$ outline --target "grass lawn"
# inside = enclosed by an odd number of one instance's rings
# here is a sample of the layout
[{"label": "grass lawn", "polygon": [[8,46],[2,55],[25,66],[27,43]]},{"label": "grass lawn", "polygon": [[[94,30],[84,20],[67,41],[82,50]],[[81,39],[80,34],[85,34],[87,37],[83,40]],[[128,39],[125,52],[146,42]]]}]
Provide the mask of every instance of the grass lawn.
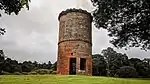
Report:
[{"label": "grass lawn", "polygon": [[0,75],[0,84],[150,84],[150,79],[131,79],[115,78],[102,77],[88,76],[66,76],[62,75],[64,76],[56,75]]}]

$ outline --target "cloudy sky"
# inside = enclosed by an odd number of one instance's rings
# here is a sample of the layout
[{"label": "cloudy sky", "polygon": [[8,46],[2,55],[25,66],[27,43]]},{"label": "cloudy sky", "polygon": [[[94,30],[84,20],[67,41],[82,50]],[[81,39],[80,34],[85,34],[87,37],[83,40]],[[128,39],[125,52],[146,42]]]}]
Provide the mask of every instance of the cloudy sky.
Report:
[{"label": "cloudy sky", "polygon": [[[57,53],[58,33],[58,19],[57,19],[59,14],[62,10],[66,10],[68,8],[72,8],[76,7],[77,8],[82,8],[92,12],[93,8],[90,2],[90,0],[31,0],[30,9],[29,11],[25,10],[22,10],[18,16],[14,15],[9,16],[7,15],[3,15],[3,16],[0,20],[0,26],[4,28],[6,28],[7,32],[4,36],[0,36],[0,49],[3,49],[6,55],[11,58],[20,61],[28,60],[42,62],[46,62],[49,60],[53,62],[57,61]],[[106,49],[107,47],[112,46],[109,42],[109,38],[110,39],[107,35],[107,31],[100,29],[101,30],[96,29],[93,25],[93,50],[93,54],[98,53],[100,53],[102,49]],[[130,57],[138,57],[142,59],[143,58],[150,57],[150,52],[141,51],[140,49],[132,48],[129,50],[123,50],[125,49],[120,50],[114,49],[120,52],[125,53]]]}]

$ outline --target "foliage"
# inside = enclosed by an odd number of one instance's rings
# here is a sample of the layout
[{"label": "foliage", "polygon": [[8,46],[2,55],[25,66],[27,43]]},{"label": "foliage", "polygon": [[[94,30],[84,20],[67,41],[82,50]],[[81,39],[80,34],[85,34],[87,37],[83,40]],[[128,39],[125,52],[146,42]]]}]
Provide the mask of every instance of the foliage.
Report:
[{"label": "foliage", "polygon": [[0,35],[5,35],[3,34],[7,31],[3,28],[0,28]]},{"label": "foliage", "polygon": [[22,75],[22,73],[18,72],[14,72],[13,75]]},{"label": "foliage", "polygon": [[[139,75],[139,76],[144,78],[145,77],[150,77],[150,65],[148,59],[148,58],[144,60],[141,60],[137,58],[132,58],[128,59],[128,57],[124,54],[116,52],[113,48],[109,47],[106,49],[102,50],[102,54],[98,54],[92,55],[93,73],[93,75],[98,76],[110,76],[115,77],[120,69],[121,67],[126,66],[134,67]],[[25,61],[21,63],[18,62],[18,61],[10,59],[11,58],[6,58],[3,52],[3,50],[1,50],[0,62],[0,74],[3,74],[4,71],[4,74],[15,74],[16,72],[21,74],[26,75],[33,74],[31,75],[40,74],[56,74],[57,64],[57,60],[56,62],[52,64],[50,61],[47,63],[39,63],[35,61],[33,62],[29,61]],[[82,72],[81,70],[81,74],[83,74]]]},{"label": "foliage", "polygon": [[56,74],[56,71],[52,71],[51,74]]},{"label": "foliage", "polygon": [[11,15],[9,14],[14,13],[17,15],[19,12],[20,11],[22,10],[20,9],[24,7],[25,4],[26,6],[29,10],[29,1],[31,0],[1,0],[0,3],[0,10],[4,10],[6,14],[7,14]]},{"label": "foliage", "polygon": [[134,67],[139,75],[139,76],[144,77],[150,77],[150,65],[146,62],[143,60],[143,61],[137,58],[131,58],[130,60],[129,58],[130,66]]},{"label": "foliage", "polygon": [[22,72],[22,75],[29,75],[29,73],[27,72]]},{"label": "foliage", "polygon": [[58,75],[24,75],[20,76],[16,75],[2,75],[4,76],[0,76],[0,84],[150,84],[150,79],[132,79],[128,78],[128,79],[117,78],[105,77],[86,76],[82,76],[76,75],[78,76],[61,75],[62,76]]},{"label": "foliage", "polygon": [[22,71],[25,72],[30,72],[34,69],[34,65],[33,64],[31,61],[24,61],[22,64]]},{"label": "foliage", "polygon": [[95,9],[93,14],[95,25],[98,28],[102,28],[107,29],[109,33],[108,35],[114,39],[110,41],[114,46],[118,48],[127,47],[139,47],[142,49],[150,49],[150,0],[91,0]]},{"label": "foliage", "polygon": [[123,66],[127,66],[128,64],[128,56],[127,58],[126,54],[118,53],[117,52],[112,49],[114,48],[109,47],[106,49],[102,50],[102,54],[104,57],[106,62],[106,66],[107,76],[114,76],[116,73],[117,69],[118,69]]},{"label": "foliage", "polygon": [[11,58],[6,58],[8,59],[4,60],[4,64],[3,69],[4,71],[12,73],[15,72],[22,72],[21,66],[19,64],[18,66],[18,61],[14,60],[9,59]]},{"label": "foliage", "polygon": [[33,72],[29,72],[28,74],[32,75],[36,75],[39,74],[35,71],[31,71]]},{"label": "foliage", "polygon": [[46,69],[39,69],[35,71],[37,73],[42,75],[43,74],[50,74],[52,72],[50,70]]},{"label": "foliage", "polygon": [[[53,73],[51,72],[56,71],[57,62],[56,61],[53,65],[49,60],[48,63],[41,63],[41,64],[35,61],[34,62],[28,61],[24,61],[23,63],[19,63],[18,61],[10,59],[11,58],[5,58],[5,56],[3,50],[0,50],[0,75],[3,74],[2,71],[8,73],[6,72],[11,73],[12,73],[12,74],[17,72],[18,74],[18,72],[24,74],[24,75],[31,74],[35,74],[34,71],[39,70],[43,71],[44,73],[44,70],[48,70],[49,72],[46,74]],[[31,73],[26,73],[29,72]]]},{"label": "foliage", "polygon": [[93,60],[93,75],[100,76],[98,75],[103,76],[110,76],[114,77],[118,75],[118,69],[119,71],[121,67],[128,66],[135,68],[137,73],[138,73],[139,77],[143,78],[146,77],[150,77],[150,66],[148,58],[143,60],[141,60],[137,58],[132,58],[128,59],[128,56],[125,54],[120,53],[116,52],[113,48],[109,47],[106,49],[102,50],[102,55],[98,54],[96,54],[92,56]]},{"label": "foliage", "polygon": [[144,60],[142,60],[150,65],[150,58],[144,58]]},{"label": "foliage", "polygon": [[52,70],[55,71],[57,70],[57,60],[51,67]]},{"label": "foliage", "polygon": [[138,75],[135,68],[134,67],[126,66],[122,66],[124,67],[119,67],[121,68],[117,71],[117,75],[120,77],[125,78],[133,78],[138,77]]},{"label": "foliage", "polygon": [[92,65],[93,63],[92,68],[92,72],[93,70],[92,74],[98,76],[105,76],[106,74],[106,61],[105,61],[103,56],[99,54],[94,54],[96,55],[92,55]]},{"label": "foliage", "polygon": [[2,74],[5,75],[13,75],[11,73],[3,71]]},{"label": "foliage", "polygon": [[0,50],[0,76],[2,74],[2,70],[4,66],[4,55],[3,50]]}]

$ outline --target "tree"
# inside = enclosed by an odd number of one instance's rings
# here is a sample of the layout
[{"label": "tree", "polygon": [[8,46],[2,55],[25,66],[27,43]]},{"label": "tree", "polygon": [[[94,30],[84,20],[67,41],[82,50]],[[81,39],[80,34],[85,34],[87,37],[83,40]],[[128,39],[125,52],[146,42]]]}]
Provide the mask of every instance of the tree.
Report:
[{"label": "tree", "polygon": [[110,62],[110,57],[114,55],[116,53],[112,48],[108,47],[107,49],[102,50],[102,53],[105,58],[107,66],[106,65],[107,76],[111,75],[110,74],[110,64],[111,60]]},{"label": "tree", "polygon": [[130,58],[129,60],[130,66],[135,67],[136,69],[137,63],[142,62],[140,59],[136,58]]},{"label": "tree", "polygon": [[107,67],[106,68],[107,72],[107,76],[115,76],[117,71],[117,69],[118,69],[123,66],[128,66],[129,65],[128,58],[126,55],[127,54],[117,53],[117,52],[112,49],[114,48],[109,47],[106,49],[102,50],[102,54],[105,58],[106,63]]},{"label": "tree", "polygon": [[103,56],[99,54],[94,54],[96,55],[92,55],[92,65],[93,63],[92,67],[93,71],[92,69],[93,73],[91,74],[98,76],[106,76],[106,62]]},{"label": "tree", "polygon": [[4,72],[8,73],[6,72],[12,73],[25,72],[29,72],[39,70],[37,69],[41,70],[46,71],[44,70],[49,71],[48,69],[50,69],[56,71],[57,67],[57,63],[56,61],[53,65],[50,60],[49,62],[48,60],[48,63],[41,63],[41,64],[35,61],[33,62],[29,61],[25,61],[22,63],[17,62],[19,61],[13,60],[12,59],[7,57],[6,59],[6,55],[5,57],[3,50],[0,50],[0,75],[3,74],[4,74]]},{"label": "tree", "polygon": [[8,72],[13,73],[12,68],[12,63],[11,65],[12,61],[10,58],[8,58],[4,61],[4,65],[3,70],[4,71]]},{"label": "tree", "polygon": [[136,71],[138,72],[139,76],[146,77],[148,77],[150,75],[149,71],[149,67],[148,63],[144,62],[139,62],[138,64],[137,62]]},{"label": "tree", "polygon": [[57,71],[57,60],[56,62],[52,64],[51,68],[53,71]]},{"label": "tree", "polygon": [[138,75],[135,68],[134,67],[126,66],[122,66],[124,67],[120,67],[120,68],[117,72],[118,76],[124,78],[134,78],[138,76]]},{"label": "tree", "polygon": [[150,75],[150,67],[147,61],[146,63],[144,59],[143,61],[137,58],[132,58],[130,59],[129,60],[130,66],[135,68],[136,70],[139,75],[139,76],[144,77],[149,77]]},{"label": "tree", "polygon": [[25,72],[30,72],[35,68],[33,63],[30,61],[24,61],[22,64],[22,71]]},{"label": "tree", "polygon": [[4,65],[4,59],[5,61],[4,56],[3,50],[0,50],[0,74],[2,74],[2,72]]},{"label": "tree", "polygon": [[[15,13],[16,15],[20,12],[18,11],[21,11],[22,7],[23,9],[25,5],[26,6],[28,10],[29,8],[29,4],[30,0],[0,0],[0,10],[3,11],[5,11],[3,12],[9,15],[12,15],[10,14]],[[6,32],[4,28],[0,28],[0,35],[2,35]],[[0,12],[0,18],[2,14]]]},{"label": "tree", "polygon": [[50,69],[52,65],[51,61],[48,61],[47,69]]},{"label": "tree", "polygon": [[150,66],[150,58],[145,58],[143,61],[147,62]]},{"label": "tree", "polygon": [[4,28],[0,28],[0,35],[4,35],[5,31],[6,32]]},{"label": "tree", "polygon": [[107,30],[108,30],[109,34],[108,35],[113,38],[110,42],[116,47],[118,48],[129,47],[139,47],[142,49],[146,49],[144,50],[150,49],[150,0],[91,0],[95,9],[93,13],[94,21],[96,27],[99,28],[103,28]]}]

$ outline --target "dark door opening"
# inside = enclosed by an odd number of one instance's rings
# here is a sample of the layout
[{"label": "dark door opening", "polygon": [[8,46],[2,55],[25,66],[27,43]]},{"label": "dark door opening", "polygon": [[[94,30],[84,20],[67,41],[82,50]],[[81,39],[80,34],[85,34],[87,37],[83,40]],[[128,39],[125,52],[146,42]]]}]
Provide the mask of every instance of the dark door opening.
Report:
[{"label": "dark door opening", "polygon": [[69,74],[72,75],[76,75],[76,58],[70,58],[70,66],[69,71],[70,69]]},{"label": "dark door opening", "polygon": [[80,70],[86,70],[86,59],[85,58],[81,58],[80,61]]}]

